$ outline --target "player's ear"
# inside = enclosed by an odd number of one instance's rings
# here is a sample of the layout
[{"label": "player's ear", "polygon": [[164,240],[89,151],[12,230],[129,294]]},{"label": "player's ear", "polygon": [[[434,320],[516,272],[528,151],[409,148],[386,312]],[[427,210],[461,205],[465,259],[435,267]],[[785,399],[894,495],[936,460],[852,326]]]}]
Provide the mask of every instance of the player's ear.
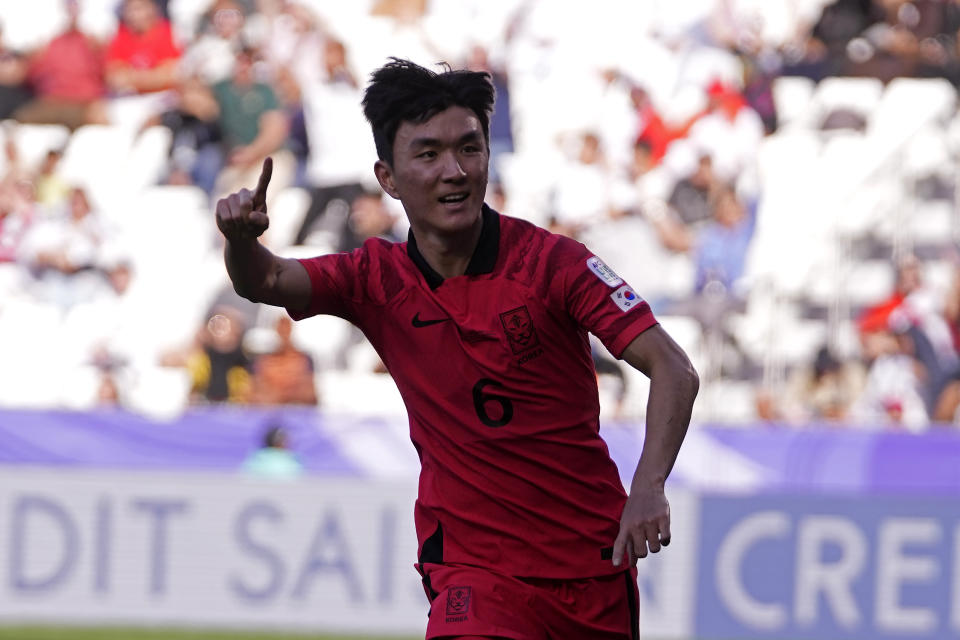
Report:
[{"label": "player's ear", "polygon": [[383,160],[376,160],[374,167],[374,172],[382,189],[394,199],[399,199],[399,194],[396,188],[392,167]]}]

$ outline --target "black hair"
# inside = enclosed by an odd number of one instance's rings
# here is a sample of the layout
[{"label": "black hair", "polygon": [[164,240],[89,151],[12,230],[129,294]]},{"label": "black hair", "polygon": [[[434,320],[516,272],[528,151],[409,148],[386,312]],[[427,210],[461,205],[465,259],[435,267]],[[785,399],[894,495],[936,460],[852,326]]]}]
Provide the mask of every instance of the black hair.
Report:
[{"label": "black hair", "polygon": [[423,123],[438,113],[452,106],[464,107],[474,112],[479,119],[485,139],[489,144],[489,122],[496,94],[489,73],[464,70],[453,70],[444,63],[445,71],[436,73],[407,60],[392,57],[389,62],[373,72],[362,102],[365,116],[371,125],[376,148],[379,159],[393,165],[393,145],[397,131],[403,122]]},{"label": "black hair", "polygon": [[267,429],[263,435],[262,446],[270,448],[276,448],[282,446],[287,436],[286,430],[282,426],[274,425]]},{"label": "black hair", "polygon": [[813,365],[813,371],[814,379],[818,380],[828,373],[839,371],[842,365],[838,359],[833,354],[827,346],[821,346],[815,357]]}]

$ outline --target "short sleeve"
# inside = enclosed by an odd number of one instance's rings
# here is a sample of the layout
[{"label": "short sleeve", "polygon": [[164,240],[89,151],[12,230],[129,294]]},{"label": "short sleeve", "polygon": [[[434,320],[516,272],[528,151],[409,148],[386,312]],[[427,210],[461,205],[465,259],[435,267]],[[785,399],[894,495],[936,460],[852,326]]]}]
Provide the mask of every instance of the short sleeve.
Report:
[{"label": "short sleeve", "polygon": [[165,20],[159,24],[158,35],[155,51],[156,59],[156,64],[160,64],[168,60],[176,60],[180,58],[182,53],[175,41],[171,24]]},{"label": "short sleeve", "polygon": [[295,320],[300,320],[317,315],[324,314],[333,315],[353,321],[353,313],[356,290],[359,286],[355,254],[332,254],[299,260],[306,270],[311,283],[311,301],[307,308],[302,310],[287,309],[288,314]]},{"label": "short sleeve", "polygon": [[553,249],[562,253],[559,260],[562,276],[559,280],[562,287],[563,302],[567,311],[577,323],[595,335],[615,357],[620,358],[627,346],[641,333],[657,323],[648,303],[627,283],[598,257],[583,245],[566,238]]},{"label": "short sleeve", "polygon": [[402,291],[402,284],[395,274],[396,269],[392,260],[397,250],[393,244],[376,238],[366,240],[363,246],[351,252],[330,254],[299,260],[308,274],[311,284],[311,301],[305,310],[287,309],[288,314],[296,321],[319,314],[334,315],[347,320],[363,329],[371,321],[375,323],[380,317],[380,311],[390,296]]},{"label": "short sleeve", "polygon": [[115,36],[110,42],[106,50],[104,57],[106,63],[126,63],[129,56],[130,42],[130,36],[125,26],[121,25],[118,30]]},{"label": "short sleeve", "polygon": [[268,85],[261,85],[261,92],[265,111],[280,109],[280,105],[275,93]]}]

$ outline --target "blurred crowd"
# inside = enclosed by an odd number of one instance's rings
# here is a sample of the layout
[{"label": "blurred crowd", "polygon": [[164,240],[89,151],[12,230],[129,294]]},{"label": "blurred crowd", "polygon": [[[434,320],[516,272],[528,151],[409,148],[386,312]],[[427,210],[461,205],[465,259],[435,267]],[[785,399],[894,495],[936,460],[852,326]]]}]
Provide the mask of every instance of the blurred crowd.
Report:
[{"label": "blurred crowd", "polygon": [[[131,224],[132,214],[160,192],[191,195],[202,211],[226,193],[255,184],[262,160],[272,155],[275,168],[268,201],[273,223],[264,240],[276,251],[293,257],[352,250],[372,236],[402,241],[407,234],[402,211],[379,191],[371,169],[376,153],[359,105],[367,74],[390,55],[490,72],[498,99],[491,125],[490,206],[584,241],[635,286],[693,356],[706,385],[716,384],[713,408],[726,404],[725,381],[750,390],[740,412],[699,409],[702,422],[733,414],[740,422],[861,424],[918,431],[960,419],[960,292],[954,236],[918,252],[898,241],[872,247],[891,269],[890,295],[818,318],[824,326],[841,323],[857,336],[852,344],[831,331],[772,376],[770,363],[735,330],[736,320],[757,306],[750,265],[771,187],[758,160],[765,142],[786,128],[777,82],[789,76],[817,83],[831,77],[938,78],[960,86],[960,0],[704,0],[682,8],[664,0],[556,3],[545,0],[366,0],[348,3],[302,0],[58,0],[59,31],[18,46],[0,8],[0,112],[5,156],[0,191],[0,328],[29,327],[32,321],[14,322],[16,304],[46,314],[43,325],[70,338],[21,349],[22,362],[44,361],[38,350],[46,347],[85,371],[84,393],[47,395],[47,406],[149,405],[143,398],[173,371],[185,382],[162,396],[174,406],[212,403],[317,405],[325,402],[322,380],[339,372],[384,376],[378,357],[350,328],[308,329],[233,296],[218,261],[220,244],[209,220],[166,234],[164,213]],[[121,179],[73,149],[85,133],[107,131],[135,146],[151,135],[162,141],[157,169],[141,187],[121,189]],[[643,387],[598,347],[595,351],[602,393],[613,417],[637,418]],[[820,114],[816,130],[864,132],[871,114],[839,107]],[[954,202],[954,176],[940,173],[910,196]],[[23,142],[34,131],[64,133],[41,152]],[[925,259],[951,268],[936,288],[925,282]],[[190,330],[177,333],[174,306],[189,306]],[[163,273],[165,260],[177,264],[176,275]]]}]

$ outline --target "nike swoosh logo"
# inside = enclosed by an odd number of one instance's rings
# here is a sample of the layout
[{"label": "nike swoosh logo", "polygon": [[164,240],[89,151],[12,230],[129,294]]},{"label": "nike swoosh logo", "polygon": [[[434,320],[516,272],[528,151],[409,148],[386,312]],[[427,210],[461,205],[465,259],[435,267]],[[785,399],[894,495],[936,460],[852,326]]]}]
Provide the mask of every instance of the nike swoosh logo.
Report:
[{"label": "nike swoosh logo", "polygon": [[429,326],[447,321],[449,318],[434,319],[428,320],[421,320],[419,317],[419,313],[418,311],[412,319],[412,323],[413,327],[418,328],[428,327]]}]

